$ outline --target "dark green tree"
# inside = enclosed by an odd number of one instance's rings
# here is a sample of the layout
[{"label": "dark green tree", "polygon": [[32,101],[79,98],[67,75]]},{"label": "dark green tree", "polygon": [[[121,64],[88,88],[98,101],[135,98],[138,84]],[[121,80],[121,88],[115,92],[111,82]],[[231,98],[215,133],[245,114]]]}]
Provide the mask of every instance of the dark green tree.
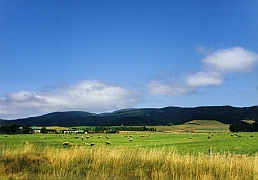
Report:
[{"label": "dark green tree", "polygon": [[246,122],[242,121],[240,121],[231,125],[230,126],[229,128],[231,132],[254,132],[255,130],[255,128],[256,124],[254,123],[255,124],[250,124]]},{"label": "dark green tree", "polygon": [[31,126],[27,125],[23,125],[21,128],[20,133],[25,134],[32,134],[33,132],[33,128],[32,130]]},{"label": "dark green tree", "polygon": [[103,126],[96,126],[95,129],[95,133],[103,133],[105,129],[105,127]]},{"label": "dark green tree", "polygon": [[15,124],[3,124],[5,125],[1,125],[0,128],[0,133],[9,134],[15,134],[19,132],[19,126]]},{"label": "dark green tree", "polygon": [[47,134],[47,130],[45,126],[42,127],[40,132],[45,134],[46,132]]}]

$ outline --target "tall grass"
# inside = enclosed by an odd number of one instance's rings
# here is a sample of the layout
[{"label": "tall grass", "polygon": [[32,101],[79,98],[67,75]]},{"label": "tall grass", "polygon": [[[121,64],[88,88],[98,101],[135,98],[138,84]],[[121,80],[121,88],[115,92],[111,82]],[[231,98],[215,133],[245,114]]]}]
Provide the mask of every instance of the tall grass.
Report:
[{"label": "tall grass", "polygon": [[140,148],[101,146],[75,146],[58,148],[48,146],[41,148],[32,144],[26,144],[20,147],[10,148],[6,147],[4,152],[0,154],[0,177],[3,179],[90,179],[170,179],[187,179],[191,180],[200,179],[224,179],[228,180],[247,179],[258,179],[258,156],[236,155],[227,153],[223,154],[212,154],[198,153],[194,154],[186,153],[179,153],[176,149],[160,148],[156,148],[150,149]]}]

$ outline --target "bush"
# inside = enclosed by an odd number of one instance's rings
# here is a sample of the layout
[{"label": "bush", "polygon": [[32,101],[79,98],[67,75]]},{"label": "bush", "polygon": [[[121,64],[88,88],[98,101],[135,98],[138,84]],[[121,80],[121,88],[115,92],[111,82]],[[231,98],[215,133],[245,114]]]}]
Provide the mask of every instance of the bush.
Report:
[{"label": "bush", "polygon": [[231,132],[256,132],[258,129],[257,130],[258,125],[257,125],[258,123],[256,122],[252,124],[246,123],[248,122],[240,121],[231,125],[230,126],[229,128]]}]

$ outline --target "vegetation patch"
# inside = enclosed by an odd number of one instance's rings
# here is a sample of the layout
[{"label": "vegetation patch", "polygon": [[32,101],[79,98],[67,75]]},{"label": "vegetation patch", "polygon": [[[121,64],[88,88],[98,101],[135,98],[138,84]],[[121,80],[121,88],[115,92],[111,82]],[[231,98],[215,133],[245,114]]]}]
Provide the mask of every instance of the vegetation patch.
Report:
[{"label": "vegetation patch", "polygon": [[[256,165],[258,161],[257,153],[258,149],[257,143],[258,135],[256,132],[248,132],[232,133],[227,129],[228,125],[215,121],[209,121],[195,120],[181,125],[163,126],[132,126],[128,127],[124,126],[84,126],[63,128],[72,132],[68,133],[62,133],[63,127],[43,127],[47,129],[61,130],[58,132],[54,132],[27,134],[2,134],[0,137],[0,177],[3,179],[191,179],[258,179],[258,169]],[[110,130],[119,128],[119,132],[114,133]],[[161,131],[161,127],[165,129],[167,131]],[[156,132],[151,130],[156,128]]]},{"label": "vegetation patch", "polygon": [[0,176],[4,178],[41,179],[130,179],[205,179],[257,179],[258,168],[254,164],[258,163],[256,155],[252,156],[228,154],[212,153],[201,153],[191,154],[178,152],[176,148],[166,148],[168,147],[146,149],[142,147],[120,147],[112,148],[112,146],[97,146],[91,147],[75,146],[68,148],[58,148],[47,146],[40,150],[36,145],[25,144],[24,146],[20,147],[6,149],[6,154],[1,154],[0,169]]}]

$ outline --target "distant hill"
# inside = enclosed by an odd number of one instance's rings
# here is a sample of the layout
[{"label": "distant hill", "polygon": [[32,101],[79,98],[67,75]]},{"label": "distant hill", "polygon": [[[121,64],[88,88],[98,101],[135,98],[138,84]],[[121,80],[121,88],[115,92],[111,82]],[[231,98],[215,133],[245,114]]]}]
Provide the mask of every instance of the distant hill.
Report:
[{"label": "distant hill", "polygon": [[158,125],[181,124],[193,120],[216,120],[223,123],[230,124],[237,122],[241,120],[258,120],[258,106],[246,107],[218,106],[202,106],[204,107],[186,108],[176,107],[154,108],[125,109],[120,110],[109,113],[105,113],[97,114],[88,112],[78,111],[56,112],[51,113],[36,117],[32,117],[20,119],[12,120],[0,120],[0,124],[8,124],[10,123],[21,124],[43,126],[73,126],[86,125],[90,126],[115,125],[125,125],[129,126],[138,125],[144,126],[151,125]]}]

